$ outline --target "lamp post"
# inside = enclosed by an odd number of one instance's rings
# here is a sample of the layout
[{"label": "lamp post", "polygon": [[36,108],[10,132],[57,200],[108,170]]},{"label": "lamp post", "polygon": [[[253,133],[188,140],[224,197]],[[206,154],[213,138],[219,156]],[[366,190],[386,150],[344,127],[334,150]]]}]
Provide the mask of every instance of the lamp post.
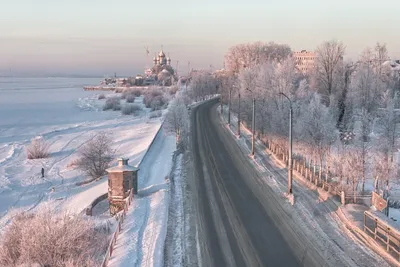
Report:
[{"label": "lamp post", "polygon": [[292,193],[292,176],[293,172],[292,153],[292,124],[293,126],[292,117],[293,115],[292,102],[288,96],[281,92],[281,93],[278,94],[281,95],[285,97],[289,102],[290,106],[289,125],[289,159],[288,166],[289,164],[288,175],[288,194],[291,195]]},{"label": "lamp post", "polygon": [[252,150],[251,155],[254,156],[255,152],[255,100],[256,102],[255,97],[253,97],[252,104]]},{"label": "lamp post", "polygon": [[240,138],[240,95],[241,97],[240,93],[240,89],[239,87],[238,102],[238,131],[237,133]]},{"label": "lamp post", "polygon": [[228,111],[228,125],[231,126],[231,100],[232,88],[230,88],[229,91],[229,96]]},{"label": "lamp post", "polygon": [[254,91],[248,88],[245,89],[250,92],[252,96],[252,145],[251,156],[254,156],[255,152],[255,106],[256,100],[255,98]]}]

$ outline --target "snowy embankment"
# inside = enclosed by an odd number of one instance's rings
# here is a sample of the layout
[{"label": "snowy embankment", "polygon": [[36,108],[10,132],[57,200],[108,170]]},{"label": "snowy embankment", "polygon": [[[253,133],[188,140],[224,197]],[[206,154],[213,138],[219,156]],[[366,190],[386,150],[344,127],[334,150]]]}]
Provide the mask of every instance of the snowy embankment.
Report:
[{"label": "snowy embankment", "polygon": [[[53,202],[59,209],[63,209],[78,213],[85,209],[94,199],[107,192],[107,179],[103,178],[85,185],[80,186],[76,184],[87,179],[83,174],[74,168],[73,164],[78,156],[77,151],[92,138],[102,131],[109,132],[113,141],[112,147],[115,151],[115,159],[122,157],[129,158],[130,165],[137,165],[142,159],[161,124],[160,118],[149,119],[146,111],[140,116],[121,116],[119,112],[100,112],[94,106],[97,98],[93,96],[80,99],[78,106],[92,106],[91,111],[85,111],[72,105],[68,110],[72,110],[70,115],[78,117],[79,122],[70,123],[60,118],[49,117],[45,119],[46,123],[28,123],[23,119],[2,129],[0,136],[0,231],[13,217],[17,212],[31,210],[46,202]],[[29,143],[30,139],[38,135],[43,136],[49,146],[50,157],[45,159],[30,160],[26,159],[25,148]],[[43,166],[45,173],[45,177],[41,178],[40,171]],[[48,108],[53,109],[54,105]]]},{"label": "snowy embankment", "polygon": [[161,129],[145,157],[140,165],[139,178],[139,188],[138,195],[134,197],[133,201],[122,226],[122,230],[117,240],[116,246],[108,266],[163,266],[163,261],[164,244],[167,228],[168,208],[169,198],[167,177],[169,176],[173,163],[173,154],[176,148],[175,140],[174,136],[168,135]]}]

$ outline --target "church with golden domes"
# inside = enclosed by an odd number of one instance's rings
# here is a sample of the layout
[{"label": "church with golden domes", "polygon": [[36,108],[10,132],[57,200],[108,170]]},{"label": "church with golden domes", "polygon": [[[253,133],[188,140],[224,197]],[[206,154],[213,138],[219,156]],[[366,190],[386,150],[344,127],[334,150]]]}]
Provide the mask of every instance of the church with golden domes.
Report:
[{"label": "church with golden domes", "polygon": [[172,84],[172,81],[175,80],[175,71],[171,65],[171,59],[170,57],[165,55],[165,54],[162,48],[159,53],[154,55],[153,62],[154,64],[152,68],[146,70],[145,73],[146,76],[145,83],[146,84],[156,83],[168,85]]},{"label": "church with golden domes", "polygon": [[154,65],[162,65],[160,66],[167,65],[171,65],[171,58],[166,56],[162,49],[157,56],[156,54],[155,57],[153,59]]}]

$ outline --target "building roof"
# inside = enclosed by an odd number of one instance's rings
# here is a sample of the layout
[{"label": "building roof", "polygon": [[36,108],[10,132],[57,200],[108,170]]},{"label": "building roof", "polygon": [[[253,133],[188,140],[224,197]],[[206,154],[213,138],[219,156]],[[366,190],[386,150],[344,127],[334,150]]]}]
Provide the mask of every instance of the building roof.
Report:
[{"label": "building roof", "polygon": [[135,167],[128,165],[128,159],[124,159],[122,158],[118,160],[118,165],[107,169],[105,170],[109,173],[116,173],[128,171],[138,171],[139,169]]},{"label": "building roof", "polygon": [[165,57],[165,54],[162,49],[159,54],[160,57]]}]

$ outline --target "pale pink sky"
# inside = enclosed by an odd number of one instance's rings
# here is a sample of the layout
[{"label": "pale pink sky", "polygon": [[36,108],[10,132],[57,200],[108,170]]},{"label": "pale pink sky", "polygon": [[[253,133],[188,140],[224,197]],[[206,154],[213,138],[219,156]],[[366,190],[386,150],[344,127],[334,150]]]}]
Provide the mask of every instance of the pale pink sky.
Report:
[{"label": "pale pink sky", "polygon": [[207,0],[194,2],[186,0],[152,1],[141,1],[121,0],[117,1],[95,0],[80,1],[76,0],[63,1],[39,0],[3,0],[0,12],[0,75],[10,69],[14,72],[45,73],[83,73],[103,75],[116,72],[126,76],[141,72],[146,64],[145,46],[149,46],[153,56],[164,44],[164,50],[170,53],[174,67],[178,59],[181,71],[186,71],[188,60],[196,68],[205,68],[211,65],[221,68],[224,54],[231,45],[255,41],[272,41],[289,44],[294,50],[306,49],[311,50],[323,41],[335,38],[344,42],[347,47],[347,56],[355,59],[366,46],[372,46],[378,41],[387,44],[391,57],[400,58],[400,17],[397,12],[400,8],[400,1],[392,0],[350,0],[325,1],[315,0],[265,1],[261,0],[233,1],[224,0],[216,1]]}]

